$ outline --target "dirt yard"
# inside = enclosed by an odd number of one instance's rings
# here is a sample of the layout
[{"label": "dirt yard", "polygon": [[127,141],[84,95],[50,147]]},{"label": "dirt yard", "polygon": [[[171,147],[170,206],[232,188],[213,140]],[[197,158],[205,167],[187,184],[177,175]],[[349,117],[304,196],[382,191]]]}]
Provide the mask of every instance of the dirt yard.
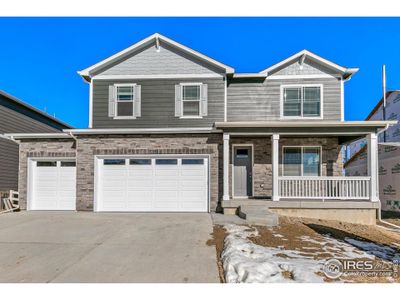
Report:
[{"label": "dirt yard", "polygon": [[[280,217],[280,226],[273,228],[258,226],[249,227],[243,231],[253,231],[257,234],[245,236],[245,243],[251,242],[254,247],[262,246],[261,250],[268,249],[272,254],[266,261],[277,259],[279,265],[279,258],[287,258],[294,253],[295,259],[302,259],[302,263],[308,264],[308,261],[323,262],[333,258],[355,258],[359,260],[371,260],[387,267],[393,268],[392,260],[400,257],[400,233],[383,229],[377,226],[358,225],[341,222],[296,218]],[[211,244],[215,244],[219,263],[221,283],[226,279],[228,263],[224,264],[226,243],[228,234],[227,227],[215,226]],[[343,275],[338,279],[330,279],[321,272],[314,273],[326,282],[336,281],[351,282],[400,282],[399,277],[386,276],[377,276]],[[293,278],[295,271],[289,269],[281,272],[285,280]],[[260,251],[260,247],[250,250],[246,263],[238,262],[239,267],[251,261],[252,252]],[[259,253],[254,256],[256,260],[263,256]],[[248,245],[241,250],[244,254],[248,249]],[[256,276],[256,282],[263,280]],[[261,265],[257,262],[254,266]],[[263,272],[262,269],[255,272]],[[231,247],[232,238],[229,242]],[[302,268],[300,263],[299,268]]]}]

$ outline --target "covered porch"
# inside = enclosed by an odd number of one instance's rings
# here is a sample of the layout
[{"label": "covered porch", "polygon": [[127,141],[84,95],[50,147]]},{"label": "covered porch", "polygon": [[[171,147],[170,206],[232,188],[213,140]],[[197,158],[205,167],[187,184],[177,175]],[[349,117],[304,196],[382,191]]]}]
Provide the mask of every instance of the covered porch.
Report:
[{"label": "covered porch", "polygon": [[[238,207],[243,204],[265,204],[270,207],[287,208],[322,208],[326,207],[339,208],[353,207],[366,208],[377,208],[379,200],[377,154],[378,145],[377,134],[381,131],[386,129],[389,123],[384,121],[354,122],[330,122],[324,121],[302,122],[296,121],[282,122],[226,122],[216,123],[216,128],[223,130],[223,194],[221,204],[222,208],[233,207]],[[343,169],[343,145],[356,139],[367,137],[368,143],[368,176],[344,176]]]}]

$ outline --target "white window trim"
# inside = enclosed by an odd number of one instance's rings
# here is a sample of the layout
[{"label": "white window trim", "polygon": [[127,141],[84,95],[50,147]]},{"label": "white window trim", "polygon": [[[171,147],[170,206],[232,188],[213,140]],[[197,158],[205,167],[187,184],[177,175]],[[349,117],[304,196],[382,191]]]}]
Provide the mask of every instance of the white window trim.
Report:
[{"label": "white window trim", "polygon": [[[324,97],[323,84],[288,84],[286,85],[281,85],[280,88],[280,119],[289,120],[298,120],[317,119],[323,119],[323,102]],[[298,88],[301,87],[320,87],[320,116],[313,117],[293,116],[284,116],[284,89],[287,88]],[[303,100],[301,103],[301,114],[303,114]]]},{"label": "white window trim", "polygon": [[[284,166],[285,166],[284,162],[284,158],[285,148],[301,148],[301,175],[298,177],[303,177],[301,176],[308,177],[321,177],[322,175],[322,146],[318,145],[309,145],[305,146],[283,146],[282,149],[282,153],[281,172],[281,176],[284,177],[294,177],[292,176],[285,176],[284,173]],[[303,158],[304,148],[318,148],[319,150],[320,158],[319,175],[315,176],[316,175],[304,175],[303,170]]]},{"label": "white window trim", "polygon": [[[114,86],[115,112],[115,117],[114,115],[113,119],[136,119],[135,113],[136,115],[135,108],[135,103],[136,93],[135,88],[137,84],[135,83],[115,83]],[[118,87],[132,87],[134,90],[134,100],[133,98],[132,102],[133,110],[132,108],[133,115],[131,116],[118,116],[118,102],[128,102],[126,101],[118,101],[117,99]]]},{"label": "white window trim", "polygon": [[[201,107],[202,95],[202,87],[203,83],[199,82],[187,82],[183,83],[180,83],[181,95],[181,116],[178,118],[183,119],[203,119]],[[198,100],[184,100],[183,98],[183,87],[185,86],[199,86],[200,88],[200,99]],[[198,102],[199,104],[199,114],[197,117],[196,115],[190,116],[184,115],[183,104],[184,101],[187,102]]]}]

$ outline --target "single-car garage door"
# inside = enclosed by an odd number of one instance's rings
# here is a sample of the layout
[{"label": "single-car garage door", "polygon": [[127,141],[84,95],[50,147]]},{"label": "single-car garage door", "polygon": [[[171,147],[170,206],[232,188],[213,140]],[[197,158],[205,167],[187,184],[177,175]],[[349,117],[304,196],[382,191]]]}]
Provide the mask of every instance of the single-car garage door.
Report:
[{"label": "single-car garage door", "polygon": [[71,160],[34,160],[30,162],[29,179],[29,209],[34,210],[75,210],[76,204],[76,168],[75,161]]},{"label": "single-car garage door", "polygon": [[96,205],[95,211],[142,212],[208,212],[208,159],[203,157],[132,157],[122,158],[106,157],[97,159]]}]

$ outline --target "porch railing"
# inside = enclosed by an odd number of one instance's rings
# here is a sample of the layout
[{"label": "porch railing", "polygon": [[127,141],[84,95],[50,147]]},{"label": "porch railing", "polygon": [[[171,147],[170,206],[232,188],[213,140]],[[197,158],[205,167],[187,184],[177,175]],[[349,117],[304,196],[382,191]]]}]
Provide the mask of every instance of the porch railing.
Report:
[{"label": "porch railing", "polygon": [[296,177],[298,176],[291,177],[285,176],[278,179],[279,185],[279,197],[282,198],[311,199],[323,199],[321,200],[330,199],[370,199],[370,177]]}]

